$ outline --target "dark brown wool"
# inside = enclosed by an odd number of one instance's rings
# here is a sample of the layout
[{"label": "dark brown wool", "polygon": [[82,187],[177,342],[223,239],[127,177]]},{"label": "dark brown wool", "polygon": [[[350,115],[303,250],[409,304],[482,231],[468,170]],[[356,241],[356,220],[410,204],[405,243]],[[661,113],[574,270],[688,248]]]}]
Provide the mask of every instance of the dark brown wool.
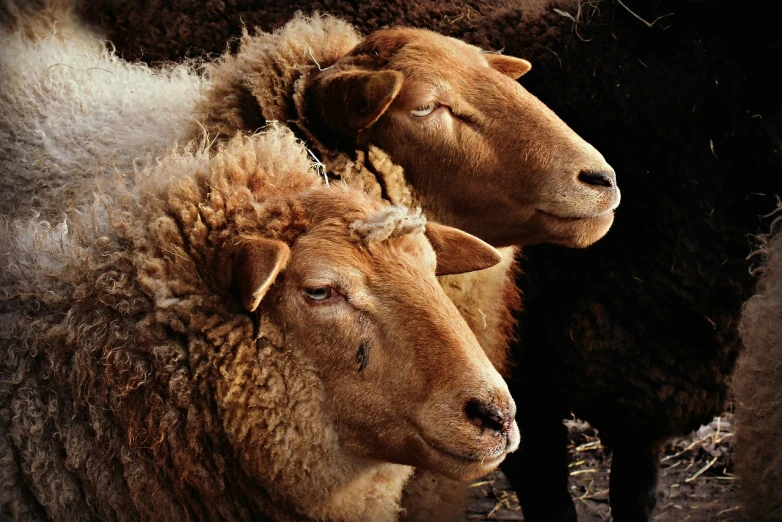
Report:
[{"label": "dark brown wool", "polygon": [[782,232],[782,221],[778,218],[772,227],[776,234],[763,237],[761,247],[754,258],[762,264],[756,273],[760,276],[756,294],[745,304],[740,325],[740,331],[745,349],[738,362],[734,385],[736,397],[736,471],[740,481],[745,514],[753,521],[773,521],[782,519]]}]

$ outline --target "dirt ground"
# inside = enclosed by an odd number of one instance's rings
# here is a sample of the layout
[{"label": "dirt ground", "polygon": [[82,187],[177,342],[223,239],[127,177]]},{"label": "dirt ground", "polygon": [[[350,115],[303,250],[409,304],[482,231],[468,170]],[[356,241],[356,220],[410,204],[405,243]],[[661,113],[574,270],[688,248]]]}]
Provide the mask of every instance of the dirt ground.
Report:
[{"label": "dirt ground", "polygon": [[[746,522],[740,512],[732,463],[733,437],[733,415],[726,413],[686,437],[674,439],[666,446],[661,466],[657,509],[652,519],[655,522]],[[608,489],[610,453],[602,446],[595,430],[586,423],[575,420],[566,422],[570,433],[570,479],[571,495],[575,499],[580,522],[611,521],[608,501]],[[476,481],[472,486],[470,502],[461,522],[490,521],[524,521],[516,494],[500,471]]]}]

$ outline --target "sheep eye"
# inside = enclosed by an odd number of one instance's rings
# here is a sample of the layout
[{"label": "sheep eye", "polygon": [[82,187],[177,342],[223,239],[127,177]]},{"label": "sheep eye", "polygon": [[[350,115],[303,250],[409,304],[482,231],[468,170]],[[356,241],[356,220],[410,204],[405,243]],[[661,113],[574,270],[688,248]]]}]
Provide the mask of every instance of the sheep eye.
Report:
[{"label": "sheep eye", "polygon": [[433,112],[439,105],[435,102],[430,102],[410,111],[410,114],[414,117],[422,118],[427,116]]},{"label": "sheep eye", "polygon": [[313,301],[322,302],[329,301],[340,297],[340,293],[331,287],[318,287],[316,288],[305,288],[303,291],[306,297]]}]

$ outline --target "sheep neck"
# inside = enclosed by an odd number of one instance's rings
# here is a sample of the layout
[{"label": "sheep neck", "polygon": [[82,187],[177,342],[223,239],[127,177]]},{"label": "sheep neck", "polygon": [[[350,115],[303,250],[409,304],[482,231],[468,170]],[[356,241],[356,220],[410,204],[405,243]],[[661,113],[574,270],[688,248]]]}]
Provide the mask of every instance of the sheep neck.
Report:
[{"label": "sheep neck", "polygon": [[289,120],[289,124],[296,135],[307,144],[308,149],[330,179],[343,181],[354,187],[358,188],[378,199],[383,199],[395,205],[402,205],[411,210],[420,205],[420,199],[406,180],[403,168],[395,163],[386,152],[371,143],[354,146],[355,153],[353,157],[342,147],[329,147],[321,141],[314,130],[310,128],[305,112],[306,102],[306,88],[309,82],[309,76],[316,68],[307,67],[293,84],[293,97],[295,116]]}]

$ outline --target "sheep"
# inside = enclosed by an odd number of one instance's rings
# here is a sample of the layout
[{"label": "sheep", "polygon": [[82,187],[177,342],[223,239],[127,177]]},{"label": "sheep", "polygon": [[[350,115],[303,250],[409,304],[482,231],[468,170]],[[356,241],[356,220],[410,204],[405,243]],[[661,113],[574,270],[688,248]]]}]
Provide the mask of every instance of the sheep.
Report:
[{"label": "sheep", "polygon": [[416,466],[460,481],[485,474],[519,445],[514,406],[505,384],[434,276],[485,268],[500,261],[498,251],[464,232],[426,220],[421,213],[383,203],[336,182],[324,187],[302,144],[281,125],[258,135],[234,137],[211,156],[207,147],[173,152],[139,174],[135,184],[101,188],[93,205],[72,209],[58,225],[32,218],[6,222],[0,235],[4,255],[0,279],[0,343],[4,354],[0,374],[0,516],[15,520],[397,520],[402,488]]},{"label": "sheep", "polygon": [[[780,99],[773,83],[767,81],[768,61],[758,50],[777,46],[774,9],[739,9],[727,2],[672,2],[553,1],[533,7],[523,0],[502,2],[494,11],[478,0],[459,2],[302,2],[288,9],[319,9],[347,19],[365,32],[400,23],[434,29],[477,46],[527,58],[536,65],[523,79],[526,86],[607,157],[617,172],[623,173],[624,204],[610,234],[586,250],[570,250],[544,245],[525,247],[517,280],[526,298],[510,356],[515,361],[510,390],[519,401],[518,421],[525,436],[521,448],[501,465],[518,492],[527,521],[576,520],[567,485],[566,433],[560,421],[573,413],[598,428],[604,444],[613,449],[611,501],[614,520],[647,520],[654,506],[659,447],[666,439],[690,432],[725,409],[730,376],[740,349],[738,332],[741,304],[753,294],[745,258],[752,248],[746,235],[756,232],[782,190],[779,172]],[[176,11],[128,0],[116,3],[103,21],[95,15],[106,3],[81,2],[81,13],[101,26],[126,56],[137,56],[141,48],[153,60],[182,57],[187,41],[174,31],[159,39],[163,27],[184,28],[202,16],[197,10]],[[192,52],[220,51],[226,34],[238,35],[242,28],[226,4],[224,13],[209,17],[215,31],[199,33]],[[241,14],[242,20],[270,31],[280,25],[274,6],[266,4]]]},{"label": "sheep", "polygon": [[780,336],[780,318],[782,314],[782,235],[779,231],[780,218],[776,218],[773,228],[778,231],[763,238],[764,243],[759,251],[763,261],[757,286],[757,293],[744,305],[739,329],[744,349],[738,361],[733,386],[737,402],[736,411],[737,423],[735,449],[736,472],[740,480],[743,508],[749,520],[766,521],[779,520],[782,516],[782,470],[780,466],[782,459],[782,388],[782,340]]},{"label": "sheep", "polygon": [[18,13],[14,19],[17,23],[0,25],[0,77],[4,78],[0,92],[0,169],[4,174],[0,179],[0,214],[13,215],[34,207],[39,211],[55,215],[59,207],[70,202],[79,203],[84,195],[82,188],[96,179],[112,179],[116,172],[130,172],[135,164],[145,156],[161,153],[174,142],[184,140],[186,130],[193,122],[193,112],[204,81],[186,65],[172,66],[162,69],[152,69],[142,64],[127,63],[105,48],[104,42],[71,16],[62,16],[54,5],[46,16],[26,17]]}]

